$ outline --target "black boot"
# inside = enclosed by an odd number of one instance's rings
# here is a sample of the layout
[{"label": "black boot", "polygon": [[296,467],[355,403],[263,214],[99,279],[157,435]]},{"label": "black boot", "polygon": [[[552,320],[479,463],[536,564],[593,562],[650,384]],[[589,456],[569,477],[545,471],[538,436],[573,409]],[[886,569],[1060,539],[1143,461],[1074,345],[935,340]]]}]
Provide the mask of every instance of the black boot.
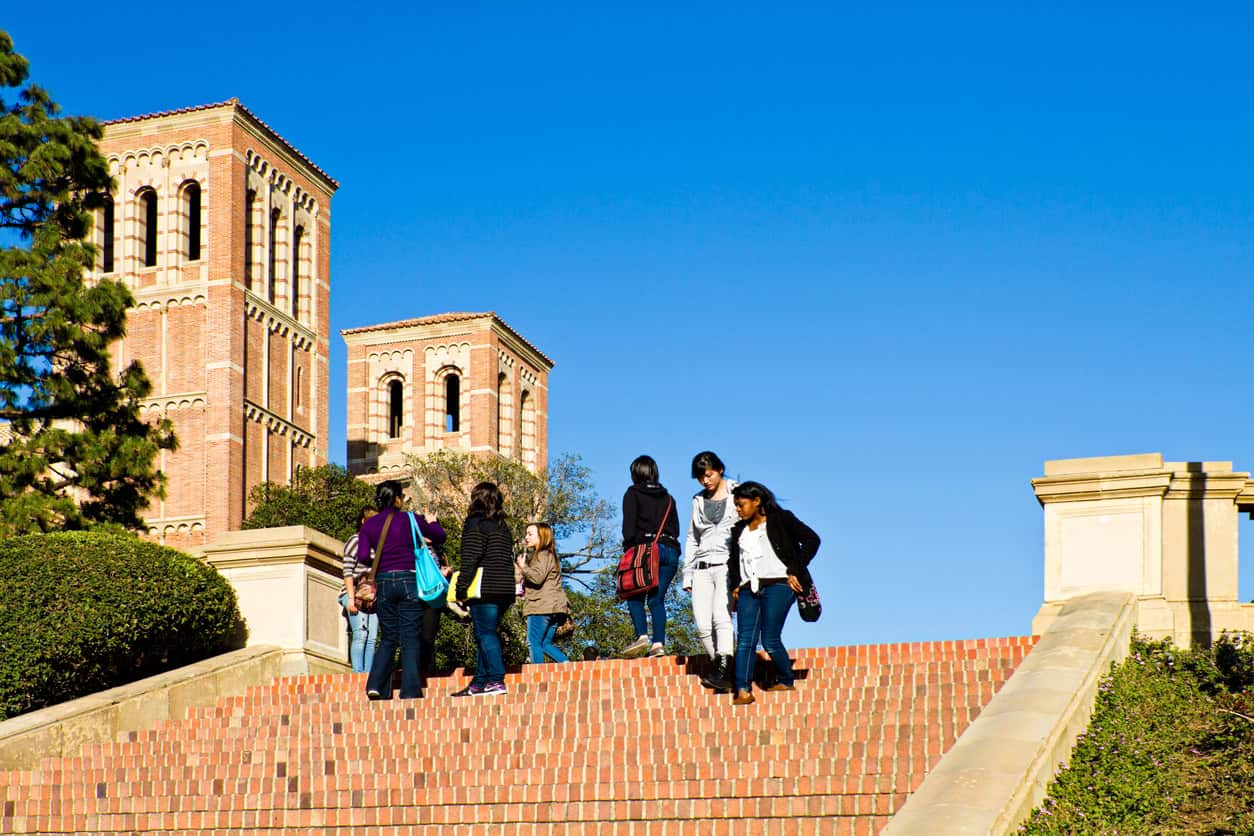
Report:
[{"label": "black boot", "polygon": [[720,655],[715,658],[712,671],[702,680],[704,685],[719,693],[726,693],[731,691],[732,687],[731,677],[732,669],[732,657],[728,655]]}]

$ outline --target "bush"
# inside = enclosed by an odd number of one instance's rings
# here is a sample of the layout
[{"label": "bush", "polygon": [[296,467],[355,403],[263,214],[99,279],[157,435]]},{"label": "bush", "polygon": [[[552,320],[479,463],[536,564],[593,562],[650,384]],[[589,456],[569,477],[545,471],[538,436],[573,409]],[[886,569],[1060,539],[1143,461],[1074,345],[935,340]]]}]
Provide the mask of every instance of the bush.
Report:
[{"label": "bush", "polygon": [[1250,833],[1254,831],[1254,704],[1248,689],[1254,682],[1254,644],[1248,634],[1224,634],[1213,648],[1177,649],[1167,643],[1134,639],[1131,655],[1102,682],[1090,726],[1078,741],[1069,766],[1060,771],[1048,789],[1048,796],[1020,831],[1025,834],[1113,833]]},{"label": "bush", "polygon": [[94,532],[65,532],[18,537],[0,541],[0,573],[6,587],[0,608],[0,719],[79,697],[181,666],[242,646],[245,633],[232,587],[214,569],[183,553],[122,534]]}]

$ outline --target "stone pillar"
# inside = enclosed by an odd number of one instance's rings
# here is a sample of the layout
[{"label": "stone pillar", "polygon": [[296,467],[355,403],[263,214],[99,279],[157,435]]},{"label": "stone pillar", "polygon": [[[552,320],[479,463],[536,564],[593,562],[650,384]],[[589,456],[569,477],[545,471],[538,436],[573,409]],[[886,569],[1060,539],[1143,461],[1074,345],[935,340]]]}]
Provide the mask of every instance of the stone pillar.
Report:
[{"label": "stone pillar", "polygon": [[1132,592],[1138,599],[1138,631],[1153,637],[1170,637],[1180,646],[1209,641],[1224,629],[1248,629],[1254,622],[1254,608],[1240,605],[1237,598],[1238,516],[1254,485],[1248,473],[1233,472],[1231,462],[1164,462],[1160,453],[1045,462],[1045,476],[1031,481],[1045,516],[1045,601],[1033,622],[1033,633],[1041,634],[1067,600],[1082,594],[1103,591]]},{"label": "stone pillar", "polygon": [[331,537],[304,526],[283,527],[226,532],[204,548],[204,560],[219,571],[233,586],[248,629],[247,646],[274,645],[285,650],[282,675],[292,675],[347,671],[347,635],[338,599],[342,581],[341,544]]}]

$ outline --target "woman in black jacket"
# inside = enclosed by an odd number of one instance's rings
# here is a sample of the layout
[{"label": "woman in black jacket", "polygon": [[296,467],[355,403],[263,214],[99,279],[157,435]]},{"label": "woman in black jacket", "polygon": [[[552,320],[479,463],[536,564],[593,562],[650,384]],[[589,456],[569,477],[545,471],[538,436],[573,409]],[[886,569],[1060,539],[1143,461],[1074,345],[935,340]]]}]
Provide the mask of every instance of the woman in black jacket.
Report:
[{"label": "woman in black jacket", "polygon": [[[624,649],[624,655],[630,659],[644,655],[659,656],[665,655],[666,624],[665,595],[679,568],[679,527],[674,499],[660,483],[657,464],[650,456],[641,455],[632,462],[630,470],[633,485],[626,490],[622,504],[623,550],[658,539],[658,583],[655,590],[627,601],[637,640]],[[652,645],[649,638],[646,605],[652,617]]]},{"label": "woman in black jacket", "polygon": [[[468,516],[463,527],[461,561],[455,595],[459,603],[468,604],[477,651],[475,676],[467,687],[452,695],[456,697],[506,694],[505,669],[499,629],[502,618],[515,599],[516,583],[512,535],[506,523],[502,495],[496,483],[482,482],[472,490]],[[470,588],[480,572],[479,587],[472,598]]]},{"label": "woman in black jacket", "polygon": [[784,623],[796,597],[812,583],[807,566],[819,549],[820,537],[792,513],[779,507],[770,491],[760,483],[749,481],[738,485],[731,491],[740,521],[732,528],[729,552],[728,577],[733,607],[738,613],[734,705],[755,702],[750,686],[759,639],[778,670],[778,682],[767,690],[794,691],[794,675],[790,658],[781,638]]}]

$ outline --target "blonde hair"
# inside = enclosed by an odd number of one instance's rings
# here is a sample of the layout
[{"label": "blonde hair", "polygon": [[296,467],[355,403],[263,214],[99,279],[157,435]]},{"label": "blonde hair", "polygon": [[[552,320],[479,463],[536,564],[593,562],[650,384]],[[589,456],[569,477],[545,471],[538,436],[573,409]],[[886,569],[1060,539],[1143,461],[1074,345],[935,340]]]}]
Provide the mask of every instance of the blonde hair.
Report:
[{"label": "blonde hair", "polygon": [[538,543],[533,553],[545,550],[555,551],[554,546],[554,538],[552,530],[548,524],[541,522],[532,522],[527,525],[528,528],[533,527],[537,528],[537,535]]}]

